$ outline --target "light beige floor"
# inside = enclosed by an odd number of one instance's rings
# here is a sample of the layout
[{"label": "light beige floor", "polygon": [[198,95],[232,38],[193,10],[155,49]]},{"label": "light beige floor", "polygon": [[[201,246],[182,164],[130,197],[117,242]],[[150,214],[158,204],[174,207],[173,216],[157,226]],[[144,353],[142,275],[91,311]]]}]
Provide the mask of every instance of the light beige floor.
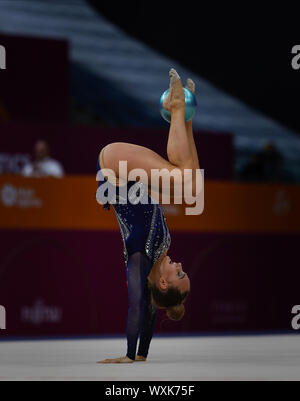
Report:
[{"label": "light beige floor", "polygon": [[300,380],[300,337],[296,335],[291,336],[223,337],[186,337],[154,338],[149,359],[146,363],[137,363],[126,365],[97,365],[96,361],[104,358],[122,356],[126,345],[124,339],[79,340],[23,342],[0,342],[0,380],[98,380],[102,381],[113,380],[209,380]]}]

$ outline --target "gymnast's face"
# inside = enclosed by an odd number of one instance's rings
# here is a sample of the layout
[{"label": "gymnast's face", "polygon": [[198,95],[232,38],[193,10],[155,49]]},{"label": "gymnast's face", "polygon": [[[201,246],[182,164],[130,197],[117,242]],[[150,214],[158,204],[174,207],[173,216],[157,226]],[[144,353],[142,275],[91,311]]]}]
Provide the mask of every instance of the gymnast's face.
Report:
[{"label": "gymnast's face", "polygon": [[162,290],[166,290],[170,286],[176,287],[181,293],[183,293],[190,290],[190,281],[188,275],[184,272],[182,268],[182,264],[180,263],[173,262],[169,256],[166,256],[163,260],[160,267],[160,275],[161,273],[160,282],[160,286]]}]

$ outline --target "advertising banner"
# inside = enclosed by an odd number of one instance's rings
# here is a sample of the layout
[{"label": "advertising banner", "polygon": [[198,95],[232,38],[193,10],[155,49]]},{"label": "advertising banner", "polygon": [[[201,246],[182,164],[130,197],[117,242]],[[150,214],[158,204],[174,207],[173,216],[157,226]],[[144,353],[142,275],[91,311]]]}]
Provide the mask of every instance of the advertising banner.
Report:
[{"label": "advertising banner", "polygon": [[[126,270],[124,261],[122,240],[113,211],[104,211],[95,199],[96,189],[95,177],[69,177],[62,179],[27,179],[11,176],[2,176],[0,180],[0,303],[6,310],[6,330],[0,330],[0,336],[86,335],[123,334],[126,328],[127,302]],[[299,304],[298,294],[299,268],[293,261],[298,260],[298,247],[300,236],[300,224],[297,209],[300,199],[299,186],[251,185],[207,181],[205,185],[205,206],[203,214],[198,216],[184,216],[183,206],[164,206],[172,240],[169,252],[172,259],[181,262],[191,281],[191,292],[187,300],[185,318],[179,322],[172,322],[166,318],[165,312],[161,311],[157,327],[158,332],[171,332],[285,330],[291,327],[292,307]]]}]

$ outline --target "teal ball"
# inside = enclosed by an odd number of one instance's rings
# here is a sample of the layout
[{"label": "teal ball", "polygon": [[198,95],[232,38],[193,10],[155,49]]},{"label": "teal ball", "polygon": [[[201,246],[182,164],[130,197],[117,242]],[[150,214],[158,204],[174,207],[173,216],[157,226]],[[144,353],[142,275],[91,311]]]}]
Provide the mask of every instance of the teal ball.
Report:
[{"label": "teal ball", "polygon": [[[185,120],[186,122],[191,120],[194,116],[196,109],[197,103],[195,95],[189,90],[185,88],[184,87],[185,99]],[[160,99],[160,112],[163,119],[170,123],[171,119],[171,112],[163,108],[163,103],[169,92],[168,88],[162,95]]]}]

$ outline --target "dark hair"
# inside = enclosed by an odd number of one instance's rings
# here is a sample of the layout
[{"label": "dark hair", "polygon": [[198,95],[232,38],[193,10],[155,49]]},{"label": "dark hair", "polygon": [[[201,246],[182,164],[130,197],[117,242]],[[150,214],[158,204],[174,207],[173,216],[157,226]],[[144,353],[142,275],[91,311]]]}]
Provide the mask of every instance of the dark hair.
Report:
[{"label": "dark hair", "polygon": [[189,293],[188,291],[181,293],[176,287],[170,286],[167,291],[162,291],[155,285],[149,285],[151,291],[152,297],[152,304],[156,307],[161,307],[167,309],[167,316],[172,320],[181,320],[184,315],[185,311],[185,306],[184,308],[183,302]]}]

